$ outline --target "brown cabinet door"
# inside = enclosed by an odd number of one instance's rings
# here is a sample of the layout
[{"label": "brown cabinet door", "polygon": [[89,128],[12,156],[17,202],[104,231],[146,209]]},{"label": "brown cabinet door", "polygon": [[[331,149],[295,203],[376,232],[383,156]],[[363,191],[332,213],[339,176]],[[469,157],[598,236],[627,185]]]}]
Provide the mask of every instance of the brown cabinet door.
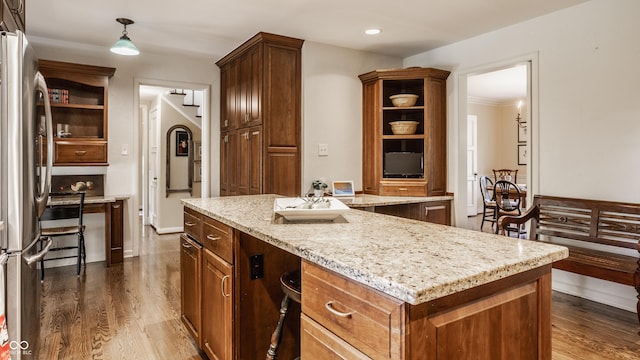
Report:
[{"label": "brown cabinet door", "polygon": [[238,126],[238,102],[238,93],[239,89],[238,76],[238,66],[236,61],[233,61],[221,68],[221,104],[220,116],[221,122],[220,129],[223,131],[236,129]]},{"label": "brown cabinet door", "polygon": [[245,129],[238,130],[239,139],[238,152],[238,177],[237,181],[238,185],[238,195],[246,195],[250,193],[249,188],[251,165],[251,157],[250,134],[250,129],[245,128]]},{"label": "brown cabinet door", "polygon": [[249,194],[260,194],[262,191],[262,135],[260,126],[249,128],[248,142],[249,140],[249,158],[250,162],[249,177]]},{"label": "brown cabinet door", "polygon": [[233,340],[233,267],[217,256],[205,249],[203,258],[202,277],[202,348],[209,358],[223,360],[232,358]]},{"label": "brown cabinet door", "polygon": [[242,195],[251,194],[260,194],[262,190],[262,135],[260,126],[238,130],[239,137],[238,156],[238,194]]},{"label": "brown cabinet door", "polygon": [[123,262],[123,237],[124,204],[124,200],[118,200],[115,202],[108,205],[111,207],[111,226],[109,250],[107,265],[108,267],[112,264]]},{"label": "brown cabinet door", "polygon": [[261,62],[262,60],[262,47],[258,45],[254,47],[238,59],[239,98],[238,103],[238,109],[239,127],[255,126],[262,123],[261,114],[261,92],[262,70]]},{"label": "brown cabinet door", "polygon": [[238,177],[238,131],[230,131],[221,133],[220,169],[220,191],[222,196],[238,195],[238,185],[237,181]]},{"label": "brown cabinet door", "polygon": [[436,201],[434,202],[427,202],[421,204],[421,212],[422,212],[424,221],[434,223],[446,225],[451,225],[451,218],[450,201]]},{"label": "brown cabinet door", "polygon": [[200,344],[201,314],[201,280],[202,246],[189,239],[184,234],[180,236],[180,241],[181,291],[181,319],[188,331],[198,344]]}]

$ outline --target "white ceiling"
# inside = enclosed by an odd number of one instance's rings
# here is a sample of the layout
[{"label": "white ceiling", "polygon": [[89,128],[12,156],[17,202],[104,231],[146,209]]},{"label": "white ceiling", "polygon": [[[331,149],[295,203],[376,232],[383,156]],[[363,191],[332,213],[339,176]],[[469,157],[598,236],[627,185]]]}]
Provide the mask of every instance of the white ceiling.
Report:
[{"label": "white ceiling", "polygon": [[[107,1],[85,0],[65,0],[45,1],[27,0],[26,19],[27,35],[36,43],[58,43],[69,48],[105,50],[105,56],[113,56],[107,50],[121,35],[123,27],[114,20],[119,17],[131,18],[135,23],[127,28],[129,36],[143,54],[168,52],[210,57],[213,61],[218,59],[258,32],[263,31],[295,37],[310,41],[404,58],[581,3],[587,0],[404,0],[400,1],[378,0],[233,0],[192,0],[181,2],[165,0],[113,0]],[[469,96],[498,102],[520,96],[513,88],[522,88],[521,79],[507,72],[475,77],[469,80]],[[378,27],[383,32],[375,36],[364,35],[364,29]]]},{"label": "white ceiling", "polygon": [[[379,0],[195,0],[184,1],[154,0],[113,0],[107,1],[85,0],[26,1],[26,17],[27,34],[48,41],[58,41],[107,49],[121,36],[122,26],[114,20],[123,16],[136,22],[128,28],[129,35],[141,52],[181,52],[206,55],[216,60],[259,31],[263,31],[295,37],[311,41],[394,56],[406,57],[562,9],[586,1],[580,0],[406,0],[399,1]],[[382,34],[375,36],[365,36],[364,30],[372,27],[382,28]]]},{"label": "white ceiling", "polygon": [[528,82],[527,69],[527,65],[519,65],[513,67],[467,77],[467,90],[468,100],[472,102],[492,103],[500,105],[517,100],[525,100],[527,95]]}]

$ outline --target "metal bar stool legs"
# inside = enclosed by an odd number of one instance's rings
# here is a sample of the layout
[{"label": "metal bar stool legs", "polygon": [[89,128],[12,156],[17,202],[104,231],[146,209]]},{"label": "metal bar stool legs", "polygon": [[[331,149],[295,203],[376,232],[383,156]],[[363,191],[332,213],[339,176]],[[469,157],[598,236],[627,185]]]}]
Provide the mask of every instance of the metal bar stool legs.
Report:
[{"label": "metal bar stool legs", "polygon": [[271,337],[271,342],[266,356],[266,360],[276,360],[277,356],[278,348],[281,342],[282,330],[291,300],[300,303],[301,301],[301,296],[300,273],[296,271],[296,272],[283,274],[280,278],[281,286],[284,293],[285,294],[282,300],[280,310],[280,314],[276,328]]}]

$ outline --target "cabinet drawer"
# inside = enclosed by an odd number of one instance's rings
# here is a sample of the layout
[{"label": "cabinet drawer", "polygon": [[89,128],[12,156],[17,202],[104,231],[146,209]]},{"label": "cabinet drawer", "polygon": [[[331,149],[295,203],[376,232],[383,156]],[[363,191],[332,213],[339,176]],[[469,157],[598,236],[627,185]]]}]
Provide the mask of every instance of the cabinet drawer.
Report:
[{"label": "cabinet drawer", "polygon": [[427,183],[423,182],[408,182],[404,183],[394,182],[380,182],[380,195],[387,196],[427,196]]},{"label": "cabinet drawer", "polygon": [[233,264],[233,241],[232,243],[233,235],[232,228],[215,220],[205,216],[203,216],[202,240],[204,247],[220,257],[230,264]]},{"label": "cabinet drawer", "polygon": [[68,163],[75,164],[88,163],[92,164],[96,163],[107,164],[107,141],[73,141],[55,140],[55,155],[54,162],[57,164],[64,164]]},{"label": "cabinet drawer", "polygon": [[189,208],[184,207],[184,232],[189,236],[198,242],[202,244],[201,236],[202,226],[202,215],[199,213]]},{"label": "cabinet drawer", "polygon": [[402,320],[404,312],[404,303],[354,281],[307,262],[303,260],[302,269],[302,312],[363,353],[373,358],[389,358],[398,359],[402,358],[404,325]]},{"label": "cabinet drawer", "polygon": [[333,360],[334,359],[371,359],[353,347],[302,313],[301,320],[301,358]]}]

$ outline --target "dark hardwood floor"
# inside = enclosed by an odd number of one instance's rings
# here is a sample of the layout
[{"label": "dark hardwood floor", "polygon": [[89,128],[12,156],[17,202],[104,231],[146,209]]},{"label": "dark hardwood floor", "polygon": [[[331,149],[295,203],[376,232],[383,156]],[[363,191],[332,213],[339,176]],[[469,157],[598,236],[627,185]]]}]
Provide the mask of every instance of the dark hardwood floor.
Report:
[{"label": "dark hardwood floor", "polygon": [[[142,236],[141,254],[138,258],[128,259],[122,264],[106,268],[103,263],[88,264],[79,278],[75,276],[74,266],[47,270],[42,290],[41,328],[39,359],[206,359],[189,336],[180,321],[179,238],[177,234],[159,236],[148,226]],[[568,295],[553,292],[553,358],[558,360],[571,359],[640,359],[640,337],[637,333],[639,329],[636,314]]]}]

